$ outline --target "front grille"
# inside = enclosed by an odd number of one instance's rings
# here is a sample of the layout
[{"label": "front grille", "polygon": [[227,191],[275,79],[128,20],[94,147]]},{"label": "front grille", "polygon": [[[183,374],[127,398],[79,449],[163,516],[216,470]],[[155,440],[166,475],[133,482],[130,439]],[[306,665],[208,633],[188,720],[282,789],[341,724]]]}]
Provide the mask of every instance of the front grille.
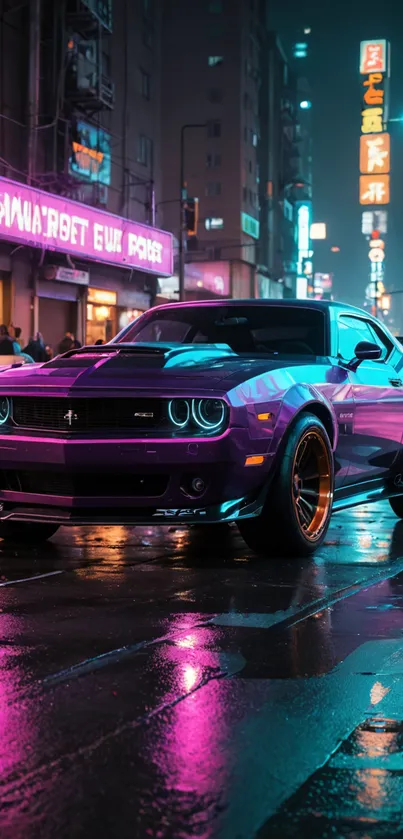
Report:
[{"label": "front grille", "polygon": [[82,473],[72,473],[51,471],[21,470],[1,470],[0,475],[0,489],[17,492],[64,496],[97,497],[158,497],[164,494],[168,485],[169,475],[159,474],[142,475],[138,474]]},{"label": "front grille", "polygon": [[156,430],[164,423],[164,401],[159,399],[115,398],[80,398],[34,397],[14,397],[13,402],[13,420],[16,425],[25,428],[73,433],[91,431],[95,429],[114,430]]}]

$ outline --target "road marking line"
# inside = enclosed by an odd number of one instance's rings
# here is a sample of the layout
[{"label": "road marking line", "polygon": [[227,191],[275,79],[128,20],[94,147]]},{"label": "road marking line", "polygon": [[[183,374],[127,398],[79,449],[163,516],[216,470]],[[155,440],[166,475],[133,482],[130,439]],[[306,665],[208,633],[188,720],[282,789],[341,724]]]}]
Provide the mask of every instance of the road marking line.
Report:
[{"label": "road marking line", "polygon": [[5,582],[0,582],[0,587],[4,587],[37,580],[49,577],[63,574],[66,571],[62,570],[57,570],[59,571],[55,571],[42,574],[20,579],[7,581]]},{"label": "road marking line", "polygon": [[209,623],[218,626],[234,628],[270,629],[281,624],[292,626],[337,603],[357,593],[394,577],[403,571],[403,559],[399,559],[387,573],[385,568],[378,575],[364,579],[343,588],[330,590],[328,594],[311,602],[299,607],[290,607],[286,610],[272,613],[222,613],[210,619]]},{"label": "road marking line", "polygon": [[[173,642],[193,629],[215,625],[233,627],[257,628],[268,629],[282,625],[286,627],[292,626],[302,621],[348,597],[397,575],[403,571],[403,558],[386,575],[384,569],[382,574],[329,593],[326,597],[320,598],[301,608],[293,610],[292,614],[282,612],[272,615],[259,614],[252,616],[259,619],[257,623],[241,621],[249,616],[233,616],[241,619],[238,623],[223,622],[232,616],[224,613],[205,620],[199,620],[185,630],[168,631],[165,635],[107,651],[94,657],[80,661],[63,670],[45,677],[41,681],[42,686],[50,686],[88,673],[108,665],[112,665],[127,657],[134,655],[140,651],[161,644]],[[269,623],[265,627],[264,618],[269,619]]]}]

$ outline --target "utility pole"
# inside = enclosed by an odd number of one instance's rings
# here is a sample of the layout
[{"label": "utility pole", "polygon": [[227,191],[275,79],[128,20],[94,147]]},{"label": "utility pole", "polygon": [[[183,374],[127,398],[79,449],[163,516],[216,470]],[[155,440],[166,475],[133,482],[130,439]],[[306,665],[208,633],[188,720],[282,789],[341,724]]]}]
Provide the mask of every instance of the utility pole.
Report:
[{"label": "utility pole", "polygon": [[29,41],[29,67],[28,90],[28,142],[27,159],[28,183],[31,184],[35,172],[37,153],[37,134],[38,128],[39,106],[40,64],[41,20],[41,0],[30,0]]},{"label": "utility pole", "polygon": [[185,132],[189,129],[197,129],[206,128],[206,123],[201,124],[186,124],[181,127],[180,140],[180,215],[179,238],[179,300],[184,302],[185,298],[185,214],[187,195],[187,187],[184,174],[184,150]]}]

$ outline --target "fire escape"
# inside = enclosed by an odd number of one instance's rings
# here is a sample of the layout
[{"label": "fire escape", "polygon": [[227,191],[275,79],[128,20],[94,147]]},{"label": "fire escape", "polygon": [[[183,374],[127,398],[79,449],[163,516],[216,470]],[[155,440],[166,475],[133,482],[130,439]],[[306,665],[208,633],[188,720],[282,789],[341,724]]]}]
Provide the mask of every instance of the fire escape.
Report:
[{"label": "fire escape", "polygon": [[[71,136],[72,154],[83,145],[79,127],[80,121],[87,122],[91,125],[100,124],[100,113],[114,109],[115,91],[110,68],[110,38],[112,31],[112,0],[67,0],[66,24],[67,28],[67,55],[65,81],[65,104],[69,113],[72,127]],[[73,177],[72,187],[77,198],[92,203],[106,203],[107,190],[100,184],[95,182],[82,184],[74,190],[74,183],[78,181]]]},{"label": "fire escape", "polygon": [[112,0],[68,0],[67,11],[67,24],[69,33],[65,96],[74,106],[91,117],[98,111],[113,108],[115,91],[113,82],[110,75],[108,38],[112,30]]}]

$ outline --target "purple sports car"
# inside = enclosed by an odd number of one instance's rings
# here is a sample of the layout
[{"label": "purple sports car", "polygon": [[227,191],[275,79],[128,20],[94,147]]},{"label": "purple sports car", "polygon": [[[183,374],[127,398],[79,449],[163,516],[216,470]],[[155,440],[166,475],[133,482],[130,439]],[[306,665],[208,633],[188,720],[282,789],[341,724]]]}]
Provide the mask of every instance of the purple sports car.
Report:
[{"label": "purple sports car", "polygon": [[181,523],[214,525],[235,520],[247,544],[258,553],[306,554],[313,551],[324,539],[332,511],[388,497],[395,513],[403,518],[402,438],[403,430],[403,347],[377,320],[357,309],[339,304],[310,301],[241,301],[232,300],[167,305],[150,310],[126,328],[108,345],[72,350],[47,363],[15,367],[0,374],[0,534],[5,540],[33,542],[51,537],[60,525],[163,524]]}]

